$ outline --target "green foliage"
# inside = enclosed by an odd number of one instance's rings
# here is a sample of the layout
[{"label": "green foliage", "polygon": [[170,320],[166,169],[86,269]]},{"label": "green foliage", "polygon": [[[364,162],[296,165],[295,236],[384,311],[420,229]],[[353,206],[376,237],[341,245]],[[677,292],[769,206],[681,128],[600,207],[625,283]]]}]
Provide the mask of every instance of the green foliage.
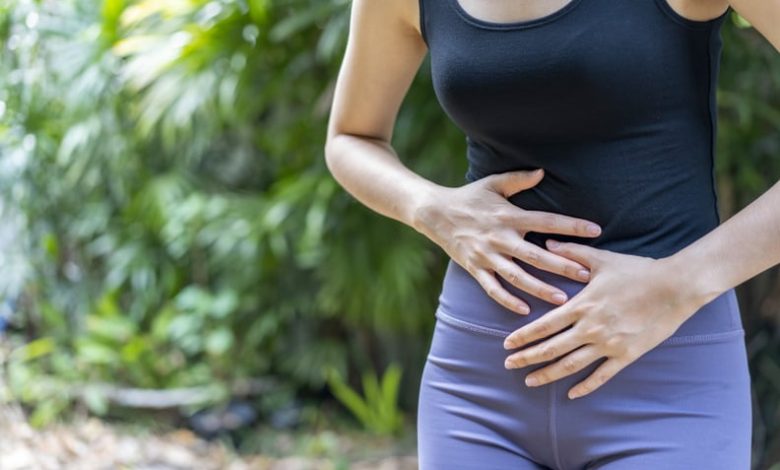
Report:
[{"label": "green foliage", "polygon": [[397,399],[402,369],[398,364],[392,363],[386,369],[380,381],[374,371],[365,371],[362,375],[362,382],[364,397],[350,387],[336,371],[331,369],[328,374],[328,382],[331,391],[345,407],[349,409],[365,428],[379,435],[394,435],[403,429],[403,414],[397,405]]},{"label": "green foliage", "polygon": [[728,215],[747,205],[776,181],[780,172],[780,97],[780,61],[778,53],[765,39],[734,13],[732,23],[727,22],[723,31],[724,50],[722,60],[720,86],[718,90],[719,114],[719,131],[717,168],[721,181],[720,195],[724,212]]},{"label": "green foliage", "polygon": [[[780,85],[780,54],[742,18],[732,13],[732,22],[726,22],[723,32],[724,51],[722,56],[720,86],[718,90],[719,114],[718,156],[716,163],[719,186],[719,199],[723,221],[752,202],[780,178]],[[774,300],[778,295],[778,269],[774,268],[739,287],[740,307],[747,334],[746,338],[750,361],[755,403],[753,468],[763,468],[771,464],[780,450],[780,423],[776,418],[780,405],[780,384],[777,365],[780,361],[780,317]]]},{"label": "green foliage", "polygon": [[[129,387],[162,388],[226,384],[243,378],[272,376],[300,393],[316,393],[326,385],[325,370],[368,369],[397,360],[410,370],[418,369],[433,320],[436,293],[445,259],[440,250],[414,231],[365,209],[335,183],[324,163],[324,127],[349,23],[349,1],[188,0],[184,1],[128,0],[0,1],[0,198],[21,213],[19,248],[29,263],[14,285],[0,285],[4,298],[18,298],[13,348],[44,339],[50,353],[26,360],[9,360],[9,387],[27,404],[42,407],[40,423],[56,417],[83,384],[110,382]],[[466,160],[453,163],[451,155],[465,146],[433,99],[425,67],[399,115],[394,145],[414,169],[447,185],[461,180]],[[86,404],[97,412],[107,409],[95,391]],[[411,405],[416,395],[413,381],[400,394]],[[411,338],[416,347],[398,349],[396,344]],[[45,383],[62,394],[43,392]]]},{"label": "green foliage", "polygon": [[[62,1],[0,0],[0,214],[5,222],[18,219],[18,250],[28,262],[24,267],[6,264],[0,282],[0,300],[18,299],[10,355],[2,370],[0,399],[18,399],[34,407],[34,423],[44,425],[69,407],[77,395],[96,414],[108,410],[99,382],[152,389],[217,384],[211,400],[222,400],[227,383],[248,377],[273,376],[288,390],[316,393],[329,385],[365,424],[377,417],[390,429],[397,409],[412,407],[418,394],[415,380],[394,384],[394,372],[385,372],[384,387],[398,387],[398,401],[374,379],[364,379],[365,398],[336,390],[348,370],[380,370],[385,364],[400,363],[408,377],[418,377],[430,334],[445,257],[439,249],[409,228],[371,212],[338,187],[325,167],[323,152],[327,113],[349,26],[349,0],[68,0]],[[734,12],[723,28],[724,48],[718,97],[720,102],[717,170],[720,202],[726,217],[746,205],[780,176],[780,63],[777,52]],[[401,108],[392,141],[396,151],[415,172],[442,184],[461,185],[466,166],[464,137],[443,114],[433,95],[426,61]],[[774,417],[779,408],[777,314],[771,301],[778,284],[773,271],[740,292],[759,402],[757,460],[780,447],[780,429]]]}]

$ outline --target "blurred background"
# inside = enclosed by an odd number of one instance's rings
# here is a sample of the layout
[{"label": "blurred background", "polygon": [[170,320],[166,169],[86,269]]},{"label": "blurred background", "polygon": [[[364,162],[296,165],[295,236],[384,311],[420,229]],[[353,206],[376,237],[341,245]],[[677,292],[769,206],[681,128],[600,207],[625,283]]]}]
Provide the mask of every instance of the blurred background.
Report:
[{"label": "blurred background", "polygon": [[[325,129],[334,84],[347,38],[350,6],[349,0],[0,0],[0,453],[0,468],[115,468],[319,468],[416,468],[414,427],[419,379],[428,349],[439,289],[447,259],[443,251],[412,229],[367,210],[337,185],[324,164]],[[780,179],[780,54],[733,11],[723,26],[717,170],[720,209],[725,220]],[[738,287],[753,378],[755,468],[780,469],[780,278],[773,268]],[[427,57],[400,111],[392,145],[410,168],[443,185],[460,186],[466,168],[464,135],[445,117],[432,92]]]}]

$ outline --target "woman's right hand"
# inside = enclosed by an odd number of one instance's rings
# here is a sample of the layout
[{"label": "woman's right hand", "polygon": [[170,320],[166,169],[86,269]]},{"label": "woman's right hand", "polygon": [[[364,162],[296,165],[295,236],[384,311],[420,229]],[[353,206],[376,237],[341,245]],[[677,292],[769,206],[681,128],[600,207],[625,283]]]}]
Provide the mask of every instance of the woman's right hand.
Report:
[{"label": "woman's right hand", "polygon": [[[597,237],[601,232],[599,225],[587,220],[549,212],[525,210],[506,200],[514,193],[533,187],[542,179],[544,170],[534,171],[513,171],[490,175],[460,187],[439,187],[434,197],[422,204],[416,213],[415,228],[436,243],[457,263],[469,272],[492,298],[507,308],[521,314],[528,314],[530,310],[528,304],[505,289],[494,275],[497,274],[519,289],[554,304],[562,304],[567,300],[566,293],[524,271],[512,258],[516,258],[536,267],[582,282],[589,280],[589,268],[573,260],[556,254],[525,240],[524,235],[528,232],[558,233],[583,237]],[[589,227],[596,227],[596,232],[589,231]]]}]

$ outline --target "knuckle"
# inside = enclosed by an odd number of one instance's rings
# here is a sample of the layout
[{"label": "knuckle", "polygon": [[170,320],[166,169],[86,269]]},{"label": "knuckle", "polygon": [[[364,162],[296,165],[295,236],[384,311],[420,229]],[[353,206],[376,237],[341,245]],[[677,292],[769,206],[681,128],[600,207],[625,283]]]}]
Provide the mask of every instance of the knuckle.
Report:
[{"label": "knuckle", "polygon": [[543,214],[541,219],[541,223],[543,227],[550,230],[550,231],[554,231],[558,227],[557,218],[554,214]]},{"label": "knuckle", "polygon": [[587,342],[593,342],[593,333],[591,328],[583,326],[581,322],[576,323],[572,329],[575,329],[578,335],[582,339]]},{"label": "knuckle", "polygon": [[572,309],[565,312],[563,314],[564,321],[568,324],[570,323],[574,323],[579,320],[580,316],[580,313],[576,310]]},{"label": "knuckle", "polygon": [[616,312],[611,310],[604,312],[604,320],[605,324],[612,325],[616,324],[619,320],[620,319],[620,315]]},{"label": "knuckle", "polygon": [[449,249],[454,252],[459,253],[464,251],[463,246],[463,241],[459,238],[455,238],[451,239],[448,245]]},{"label": "knuckle", "polygon": [[549,297],[549,293],[548,288],[544,285],[537,285],[535,289],[536,296],[540,298],[547,298]]},{"label": "knuckle", "polygon": [[475,267],[472,261],[469,257],[465,257],[462,262],[462,265],[464,269],[473,274],[475,273]]},{"label": "knuckle", "polygon": [[466,271],[470,273],[472,277],[476,278],[479,282],[481,284],[484,286],[484,282],[480,277],[478,272],[476,268],[473,264],[469,263],[465,263],[464,268]]},{"label": "knuckle", "polygon": [[593,342],[599,343],[604,342],[609,339],[603,327],[597,326],[592,326],[590,327],[586,327],[583,331],[583,336],[589,340]]},{"label": "knuckle", "polygon": [[526,249],[523,243],[518,243],[512,247],[511,252],[512,255],[517,258],[524,258]]},{"label": "knuckle", "polygon": [[616,353],[620,356],[626,357],[633,356],[633,347],[625,342],[621,342],[616,348]]},{"label": "knuckle", "polygon": [[[608,343],[612,337],[611,333],[605,328],[602,327],[596,331],[596,341],[604,345]],[[609,346],[606,347],[609,348]]]},{"label": "knuckle", "polygon": [[525,229],[528,227],[529,221],[528,215],[526,211],[518,208],[519,209],[513,212],[512,218],[509,222],[522,228]]},{"label": "knuckle", "polygon": [[630,360],[634,360],[640,357],[641,355],[642,354],[637,346],[629,345],[628,345],[625,350],[624,355],[630,359]]},{"label": "knuckle", "polygon": [[530,263],[530,264],[535,265],[539,264],[541,258],[539,254],[536,250],[527,250],[524,254],[525,259]]},{"label": "knuckle", "polygon": [[619,346],[619,342],[618,338],[614,335],[611,335],[605,339],[604,344],[607,347],[611,349],[615,348]]},{"label": "knuckle", "polygon": [[542,358],[547,359],[551,359],[557,356],[557,348],[554,346],[546,346],[540,351]]},{"label": "knuckle", "polygon": [[511,283],[514,283],[514,279],[515,275],[513,272],[502,269],[499,274],[501,275],[501,277],[505,279]]},{"label": "knuckle", "polygon": [[488,286],[486,290],[489,296],[494,297],[492,298],[497,298],[500,296],[500,292],[498,288],[494,286]]},{"label": "knuckle", "polygon": [[513,218],[517,214],[515,214],[507,208],[501,207],[496,209],[494,213],[494,218],[502,223],[506,223],[511,222]]},{"label": "knuckle", "polygon": [[478,267],[480,254],[477,250],[470,250],[464,257],[464,263],[474,268]]},{"label": "knuckle", "polygon": [[621,334],[613,334],[606,338],[604,343],[607,348],[611,351],[617,354],[621,355],[627,352],[628,346]]},{"label": "knuckle", "polygon": [[563,359],[561,365],[564,370],[569,373],[574,373],[577,369],[577,362],[573,359],[569,357]]},{"label": "knuckle", "polygon": [[563,272],[566,276],[571,278],[573,277],[577,277],[577,273],[578,269],[574,266],[569,263],[565,263],[563,268]]},{"label": "knuckle", "polygon": [[589,393],[592,389],[591,381],[590,380],[586,380],[579,385],[579,388],[582,394]]},{"label": "knuckle", "polygon": [[551,328],[548,324],[544,323],[540,323],[536,328],[536,333],[540,336],[544,337],[549,335],[551,332]]}]

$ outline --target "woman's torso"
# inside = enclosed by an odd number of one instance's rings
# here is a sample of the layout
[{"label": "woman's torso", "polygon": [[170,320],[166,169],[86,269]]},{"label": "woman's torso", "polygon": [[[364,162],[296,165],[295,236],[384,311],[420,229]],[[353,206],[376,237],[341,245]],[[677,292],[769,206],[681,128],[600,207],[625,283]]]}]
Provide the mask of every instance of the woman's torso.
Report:
[{"label": "woman's torso", "polygon": [[525,239],[540,246],[548,236],[621,252],[654,257],[668,256],[710,231],[720,223],[715,190],[714,147],[717,126],[715,92],[721,47],[720,27],[727,13],[708,21],[694,21],[678,15],[664,0],[571,0],[553,13],[532,20],[503,23],[489,22],[470,15],[457,0],[420,0],[421,28],[429,50],[434,91],[444,111],[466,135],[468,167],[465,182],[503,171],[545,168],[545,177],[533,188],[514,194],[508,201],[524,209],[553,212],[588,219],[600,224],[604,230],[597,239],[529,232]]},{"label": "woman's torso", "polygon": [[[673,254],[720,225],[713,172],[716,128],[715,93],[721,47],[720,27],[728,12],[708,21],[694,21],[677,14],[664,0],[572,0],[555,12],[533,20],[501,24],[478,19],[466,12],[457,0],[420,0],[421,30],[429,48],[434,91],[444,111],[466,135],[468,167],[466,182],[504,171],[545,168],[545,176],[540,183],[509,198],[510,202],[524,209],[552,212],[593,220],[602,226],[602,235],[591,238],[529,232],[525,239],[544,248],[544,239],[551,237],[619,252],[658,258]],[[555,306],[519,290],[499,277],[501,284],[531,305],[529,316],[520,316],[494,302],[471,275],[451,260],[444,279],[436,316],[465,327],[507,333],[543,315]],[[736,294],[731,288],[692,316],[666,343],[697,341],[742,329]],[[518,262],[531,274],[574,295],[586,284]]]}]

